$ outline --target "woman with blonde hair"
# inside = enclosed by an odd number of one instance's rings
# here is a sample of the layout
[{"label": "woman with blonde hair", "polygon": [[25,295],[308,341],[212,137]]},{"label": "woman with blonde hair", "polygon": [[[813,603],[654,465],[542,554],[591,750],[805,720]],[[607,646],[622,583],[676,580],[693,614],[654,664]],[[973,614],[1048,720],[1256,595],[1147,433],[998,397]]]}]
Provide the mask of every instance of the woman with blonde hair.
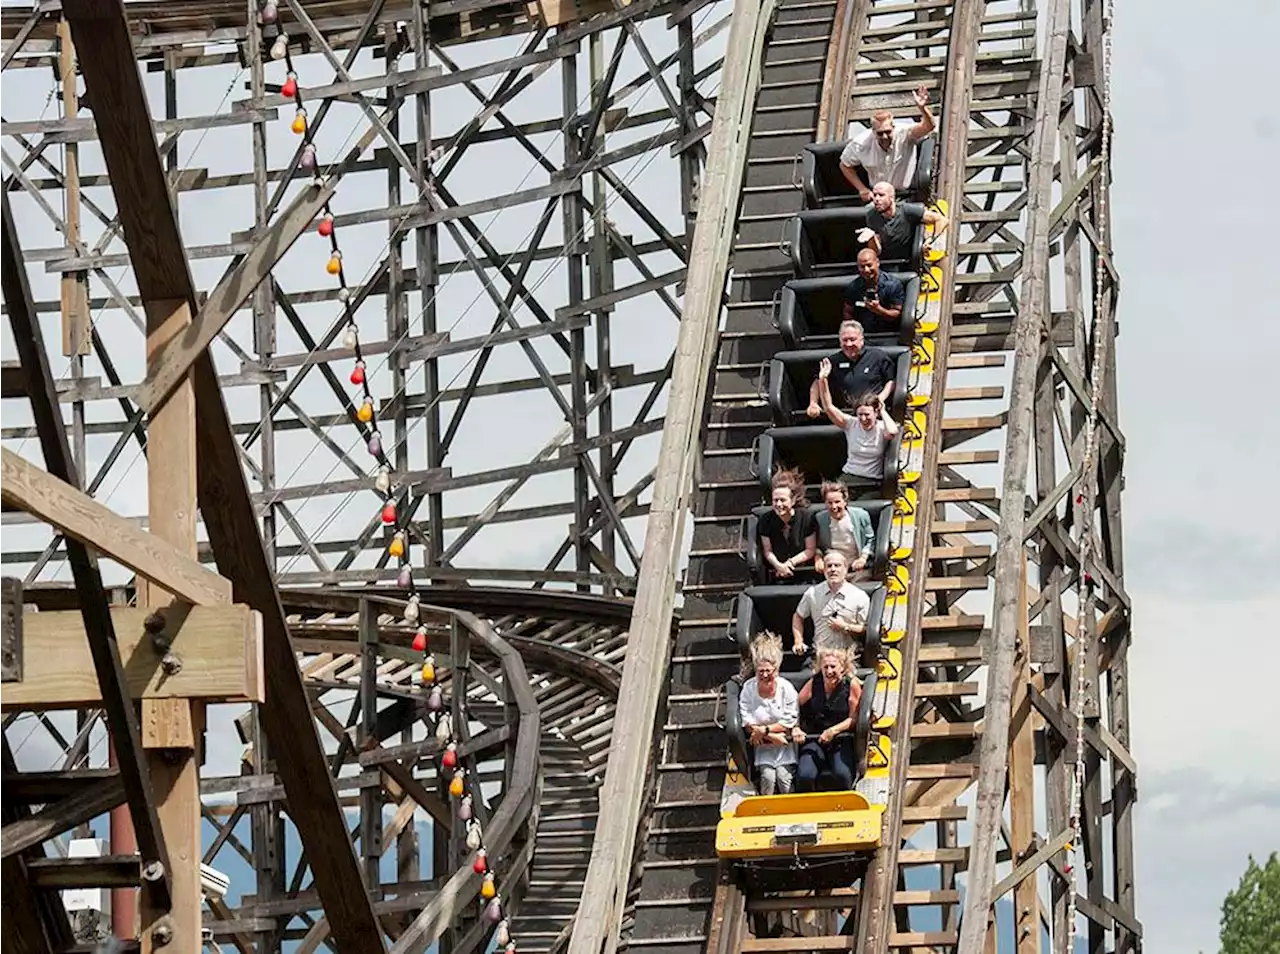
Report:
[{"label": "woman with blonde hair", "polygon": [[797,759],[797,748],[790,736],[799,719],[797,691],[789,681],[778,676],[783,655],[782,640],[775,634],[764,632],[752,640],[751,653],[754,675],[745,680],[739,695],[739,711],[748,742],[753,748],[759,795],[787,794],[792,791]]},{"label": "woman with blonde hair", "polygon": [[832,648],[818,648],[819,673],[812,677],[799,692],[800,724],[792,731],[793,741],[800,746],[798,769],[795,781],[796,789],[801,792],[814,792],[819,777],[825,770],[833,776],[839,789],[853,789],[856,763],[850,731],[854,727],[862,694],[861,685],[850,676],[851,668],[848,651]]}]

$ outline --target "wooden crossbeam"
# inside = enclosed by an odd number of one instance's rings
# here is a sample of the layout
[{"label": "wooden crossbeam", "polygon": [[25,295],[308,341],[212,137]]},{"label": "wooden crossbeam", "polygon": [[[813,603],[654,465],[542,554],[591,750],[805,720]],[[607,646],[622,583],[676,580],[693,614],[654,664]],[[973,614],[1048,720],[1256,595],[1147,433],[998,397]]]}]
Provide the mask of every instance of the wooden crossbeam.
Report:
[{"label": "wooden crossbeam", "polygon": [[0,831],[0,856],[6,859],[104,814],[125,801],[124,787],[118,777],[91,789],[87,789],[47,806],[39,812],[27,818],[6,824]]},{"label": "wooden crossbeam", "polygon": [[193,322],[179,335],[173,337],[161,353],[153,358],[156,367],[149,371],[137,397],[138,405],[152,414],[180,382],[184,380],[198,356],[203,353],[280,259],[321,212],[336,189],[337,179],[332,177],[324,185],[310,183],[284,213],[276,217],[268,228],[259,236],[250,250],[223,278],[209,296]]},{"label": "wooden crossbeam", "polygon": [[[131,699],[193,698],[211,702],[262,702],[266,696],[261,615],[244,605],[232,604],[213,607],[175,607],[163,612],[166,626],[158,633],[159,641],[169,643],[181,669],[167,674],[162,661],[166,653],[158,649],[144,625],[151,609],[115,606],[110,610]],[[6,684],[0,707],[0,711],[93,708],[103,704],[93,669],[86,632],[79,612],[28,612],[23,614],[24,668],[22,681]]]},{"label": "wooden crossbeam", "polygon": [[6,449],[0,449],[0,496],[6,502],[42,519],[63,533],[90,545],[101,554],[119,562],[168,591],[194,604],[225,603],[231,598],[231,582],[206,568],[161,539],[142,530],[132,521],[117,514],[91,497]]}]

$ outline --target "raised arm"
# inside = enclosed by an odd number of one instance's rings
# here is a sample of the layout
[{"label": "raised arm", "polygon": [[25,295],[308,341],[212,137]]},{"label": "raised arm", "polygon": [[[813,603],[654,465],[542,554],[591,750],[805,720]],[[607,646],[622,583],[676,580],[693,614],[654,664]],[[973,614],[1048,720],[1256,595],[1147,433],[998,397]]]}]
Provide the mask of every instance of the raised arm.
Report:
[{"label": "raised arm", "polygon": [[[880,415],[881,421],[884,427],[884,432],[887,440],[891,440],[896,437],[899,431],[898,424],[893,420],[889,414],[887,406],[882,400],[880,408]],[[889,382],[890,387],[893,382]]]},{"label": "raised arm", "polygon": [[818,396],[823,409],[833,424],[842,429],[847,427],[849,419],[833,402],[828,379],[831,369],[831,362],[829,358],[824,358],[820,364],[817,384],[818,388]]},{"label": "raised arm", "polygon": [[909,135],[912,142],[917,142],[925,138],[935,130],[936,122],[930,107],[928,91],[923,85],[914,91],[915,102],[921,113],[921,120],[911,127]]}]

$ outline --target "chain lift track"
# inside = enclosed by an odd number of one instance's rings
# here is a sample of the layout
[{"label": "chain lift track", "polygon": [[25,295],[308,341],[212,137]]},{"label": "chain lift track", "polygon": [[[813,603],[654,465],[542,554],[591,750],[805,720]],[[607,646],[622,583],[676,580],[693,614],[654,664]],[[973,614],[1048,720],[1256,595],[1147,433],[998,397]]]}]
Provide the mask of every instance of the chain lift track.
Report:
[{"label": "chain lift track", "polygon": [[[836,4],[781,3],[777,11],[753,130],[728,305],[708,403],[693,544],[655,768],[657,781],[628,938],[630,948],[671,952],[931,949],[978,953],[992,932],[1013,932],[1018,952],[1073,950],[1076,933],[1089,937],[1089,950],[1137,951],[1142,931],[1133,911],[1132,810],[1134,762],[1127,749],[1127,606],[1119,545],[1119,471],[1124,443],[1114,419],[1114,277],[1107,232],[1110,14],[1098,3],[1053,2],[1047,9],[979,2],[857,3],[852,34],[849,119],[865,120],[879,108],[909,109],[909,91],[922,83],[943,94],[937,193],[953,217],[941,274],[935,357],[915,518],[915,553],[897,572],[909,581],[901,713],[893,740],[896,759],[884,845],[846,901],[802,891],[777,898],[745,895],[714,858],[714,833],[725,769],[721,685],[740,663],[725,637],[745,575],[740,534],[747,511],[761,500],[752,464],[755,440],[770,423],[761,377],[780,340],[772,323],[772,296],[791,275],[777,233],[800,205],[789,157],[819,135],[819,117],[835,109],[823,94],[824,38],[835,33]],[[998,574],[994,539],[1001,526],[1001,487],[1028,487],[1020,534],[1004,547],[1014,573]],[[986,705],[1008,706],[1003,730],[980,749],[985,723]],[[1013,602],[1013,628],[999,626],[991,608],[993,587]],[[987,848],[986,879],[966,873],[972,851]],[[970,928],[961,944],[961,889],[967,883]],[[1051,287],[1066,293],[1067,310],[1047,312]],[[996,484],[999,466],[1010,456],[1022,466]],[[993,795],[970,796],[979,779],[993,779]],[[1048,833],[1035,831],[1036,803],[1047,811]],[[801,912],[803,921],[780,928],[778,912]],[[1035,25],[1047,15],[1050,31],[1038,48]],[[1046,864],[1050,872],[1044,894],[1035,871]],[[1094,264],[1092,295],[1081,266]],[[1105,861],[1101,827],[1113,830]]]}]

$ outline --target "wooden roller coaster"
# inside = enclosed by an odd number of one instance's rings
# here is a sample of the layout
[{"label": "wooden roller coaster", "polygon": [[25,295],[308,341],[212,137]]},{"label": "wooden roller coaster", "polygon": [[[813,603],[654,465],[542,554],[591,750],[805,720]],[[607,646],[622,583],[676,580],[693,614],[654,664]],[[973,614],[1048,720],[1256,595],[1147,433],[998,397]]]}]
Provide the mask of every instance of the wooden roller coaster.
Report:
[{"label": "wooden roller coaster", "polygon": [[[667,954],[828,951],[1139,952],[1131,820],[1137,782],[1128,717],[1129,598],[1124,585],[1120,497],[1124,449],[1115,386],[1116,274],[1109,229],[1111,0],[634,0],[623,2],[64,0],[2,10],[6,86],[3,287],[9,337],[4,361],[4,949],[89,952],[110,931],[127,950],[546,952]],[[775,825],[731,739],[743,642],[786,594],[754,592],[748,526],[776,462],[830,439],[794,420],[775,394],[808,384],[788,310],[814,277],[852,277],[847,225],[863,213],[835,168],[841,142],[882,109],[908,117],[923,86],[939,119],[908,194],[951,219],[932,251],[907,264],[915,306],[884,342],[901,353],[900,445],[892,448],[875,573],[856,791],[795,798]],[[296,276],[320,234],[329,286]],[[146,495],[127,486],[133,447],[146,458]]]}]

